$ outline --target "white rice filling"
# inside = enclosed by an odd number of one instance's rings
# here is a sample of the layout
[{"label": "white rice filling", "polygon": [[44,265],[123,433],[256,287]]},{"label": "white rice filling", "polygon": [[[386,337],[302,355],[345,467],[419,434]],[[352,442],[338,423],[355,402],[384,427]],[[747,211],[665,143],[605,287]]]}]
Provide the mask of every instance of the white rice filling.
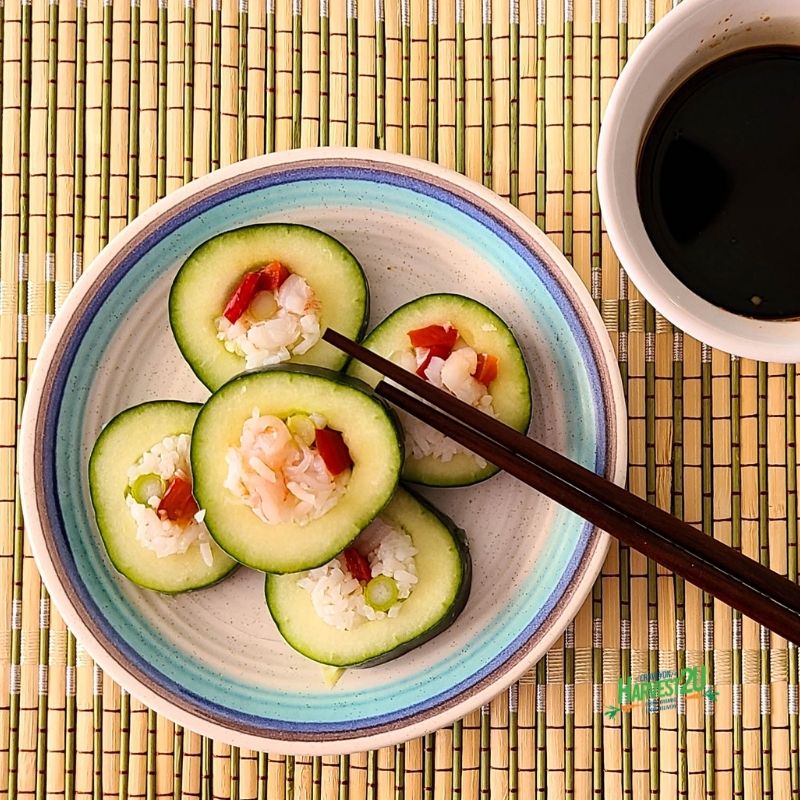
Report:
[{"label": "white rice filling", "polygon": [[[351,474],[349,469],[336,476],[330,475],[319,452],[292,434],[283,420],[271,415],[262,416],[258,408],[254,408],[251,417],[244,423],[239,447],[230,447],[225,457],[228,467],[225,488],[250,507],[261,520],[268,524],[288,522],[303,526],[331,511],[345,491]],[[311,419],[317,429],[326,427],[326,419],[314,414]]]},{"label": "white rice filling", "polygon": [[335,558],[323,566],[304,573],[298,580],[297,586],[309,592],[314,610],[324,622],[340,630],[350,630],[368,621],[395,617],[400,613],[403,603],[411,594],[418,581],[415,560],[417,552],[409,535],[401,530],[390,526],[379,519],[373,522],[356,540],[352,546],[369,561],[372,578],[382,574],[396,581],[398,589],[398,599],[387,611],[377,611],[365,601],[364,586],[349,573],[344,556]]},{"label": "white rice filling", "polygon": [[[138,503],[128,491],[125,499],[130,513],[136,525],[136,539],[146,548],[154,552],[159,558],[184,553],[192,546],[198,544],[204,562],[209,568],[214,564],[210,536],[203,522],[205,510],[200,509],[188,523],[162,519],[156,513],[161,499],[156,495],[150,497],[146,504]],[[190,480],[191,474],[189,455],[191,437],[187,433],[176,436],[167,437],[147,451],[142,456],[128,471],[129,487],[141,476],[154,474],[160,476],[166,485],[177,474]]]},{"label": "white rice filling", "polygon": [[217,335],[228,351],[244,358],[247,369],[277,364],[289,360],[294,355],[302,355],[312,348],[320,339],[319,303],[313,290],[303,278],[296,274],[291,274],[273,294],[277,307],[273,316],[265,320],[257,320],[246,310],[234,324],[222,315],[216,321]]},{"label": "white rice filling", "polygon": [[[485,385],[476,379],[473,374],[477,368],[478,353],[459,338],[447,359],[433,356],[425,370],[425,378],[435,386],[448,392],[491,416],[495,416],[492,396]],[[488,463],[476,454],[410,414],[400,411],[399,414],[405,435],[405,449],[413,458],[420,459],[430,456],[444,463],[450,462],[455,455],[466,454],[482,469]],[[390,356],[391,360],[409,371],[415,372],[427,359],[429,352],[428,348],[409,348],[396,351]],[[447,322],[443,327],[450,329],[451,325]]]}]

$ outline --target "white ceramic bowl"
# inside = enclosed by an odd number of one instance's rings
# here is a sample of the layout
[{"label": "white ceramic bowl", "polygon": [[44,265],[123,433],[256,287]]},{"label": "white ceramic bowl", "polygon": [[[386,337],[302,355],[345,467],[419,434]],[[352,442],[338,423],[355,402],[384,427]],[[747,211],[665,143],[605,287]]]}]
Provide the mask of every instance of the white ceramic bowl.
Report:
[{"label": "white ceramic bowl", "polygon": [[704,65],[739,49],[768,44],[800,44],[800,4],[795,0],[686,0],[669,13],[639,45],[623,72],[613,92],[601,127],[598,161],[598,183],[600,203],[610,240],[625,270],[646,299],[671,322],[699,340],[742,357],[788,363],[800,361],[800,320],[759,320],[736,315],[706,301],[682,284],[661,260],[646,233],[637,201],[636,171],[641,142],[658,108],[687,77]]},{"label": "white ceramic bowl", "polygon": [[435,730],[488,701],[543,656],[577,612],[600,571],[608,543],[608,535],[503,473],[476,487],[424,492],[469,533],[473,564],[472,592],[467,607],[449,630],[401,658],[367,669],[347,671],[333,691],[324,685],[319,667],[284,644],[264,605],[264,575],[243,568],[215,587],[169,598],[135,586],[115,572],[105,553],[90,509],[87,458],[103,424],[125,408],[146,400],[171,398],[203,401],[209,396],[177,351],[167,318],[167,294],[178,267],[199,243],[218,233],[249,223],[282,220],[314,225],[341,239],[363,263],[370,284],[373,325],[406,300],[426,293],[457,290],[489,304],[512,325],[531,369],[534,413],[532,436],[620,484],[626,475],[626,412],[614,351],[588,292],[553,244],[525,216],[485,188],[433,164],[375,151],[324,149],[285,153],[244,161],[191,183],[148,210],[114,239],[86,271],[59,312],[37,362],[25,405],[20,470],[27,538],[55,605],[97,663],[124,688],[165,716],[196,731],[240,746],[273,752],[331,754],[384,746]]}]

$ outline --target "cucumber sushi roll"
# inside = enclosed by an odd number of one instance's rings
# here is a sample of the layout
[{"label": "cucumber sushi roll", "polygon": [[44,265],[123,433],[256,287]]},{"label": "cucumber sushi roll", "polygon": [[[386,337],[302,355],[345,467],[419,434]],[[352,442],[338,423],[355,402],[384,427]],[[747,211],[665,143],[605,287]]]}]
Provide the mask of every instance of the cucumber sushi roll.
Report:
[{"label": "cucumber sushi roll", "polygon": [[206,512],[205,523],[217,543],[236,560],[264,572],[287,573],[320,566],[348,546],[389,501],[397,483],[402,462],[402,442],[393,415],[366,385],[325,369],[288,365],[240,375],[215,392],[200,412],[193,432],[191,457],[197,499]]},{"label": "cucumber sushi roll", "polygon": [[211,540],[203,521],[204,513],[194,499],[189,458],[191,433],[200,405],[175,401],[161,401],[142,404],[122,412],[108,423],[95,443],[89,463],[90,492],[97,523],[109,558],[116,569],[139,586],[171,594],[209,586],[227,576],[237,564]]},{"label": "cucumber sushi roll", "polygon": [[241,371],[288,362],[316,365],[338,371],[345,365],[346,356],[319,338],[328,325],[356,340],[362,335],[368,312],[368,290],[365,275],[357,260],[341,243],[323,232],[302,225],[284,224],[261,224],[241,228],[215,236],[197,248],[179,270],[171,288],[169,303],[169,321],[179,349],[199,379],[213,391]]},{"label": "cucumber sushi roll", "polygon": [[315,661],[337,667],[370,666],[396,658],[442,632],[452,624],[467,603],[471,582],[471,559],[464,534],[454,523],[427,503],[401,488],[375,521],[346,550],[319,568],[297,574],[266,577],[267,606],[281,633],[291,647]]},{"label": "cucumber sushi roll", "polygon": [[[519,431],[527,431],[531,416],[531,390],[528,372],[520,347],[510,329],[494,312],[475,300],[455,294],[437,294],[421,297],[397,309],[371,332],[361,344]],[[497,468],[413,416],[400,411],[399,415],[405,434],[406,457],[402,475],[404,480],[424,485],[441,487],[470,485],[486,479],[497,472]],[[347,373],[374,385],[381,378],[376,372],[357,362],[351,362]]]}]

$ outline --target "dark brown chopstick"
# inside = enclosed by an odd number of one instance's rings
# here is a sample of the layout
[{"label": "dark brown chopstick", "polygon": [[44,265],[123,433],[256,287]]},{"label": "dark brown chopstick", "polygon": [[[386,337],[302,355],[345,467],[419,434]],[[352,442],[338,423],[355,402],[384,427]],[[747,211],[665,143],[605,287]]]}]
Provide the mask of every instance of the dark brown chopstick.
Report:
[{"label": "dark brown chopstick", "polygon": [[329,329],[324,336],[327,341],[427,401],[431,406],[382,380],[375,390],[390,401],[564,506],[774,631],[796,643],[800,642],[800,586],[594,473],[468,405],[409,372]]}]

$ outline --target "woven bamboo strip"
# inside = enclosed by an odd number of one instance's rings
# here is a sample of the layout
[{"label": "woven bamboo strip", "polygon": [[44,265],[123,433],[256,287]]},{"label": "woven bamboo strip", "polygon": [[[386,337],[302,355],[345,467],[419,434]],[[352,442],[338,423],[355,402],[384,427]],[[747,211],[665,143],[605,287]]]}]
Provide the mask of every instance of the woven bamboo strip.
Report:
[{"label": "woven bamboo strip", "polygon": [[[79,3],[76,10],[75,55],[76,62],[75,73],[74,159],[73,166],[74,177],[72,233],[72,281],[76,281],[82,271],[84,262],[86,146],[86,86],[87,64],[88,12],[85,3]],[[64,797],[74,797],[76,793],[77,736],[78,707],[77,702],[77,644],[71,633],[67,635],[65,675],[65,734]]]},{"label": "woven bamboo strip", "polygon": [[[617,558],[619,574],[619,624],[618,641],[620,653],[620,677],[624,681],[631,671],[631,552],[627,546],[618,545]],[[628,360],[629,313],[628,302],[628,283],[626,274],[618,269],[617,283],[618,287],[618,333],[617,340],[618,362],[626,396],[630,395]],[[631,717],[623,714],[620,723],[620,751],[619,766],[621,777],[619,789],[621,796],[629,799],[632,795],[633,774],[632,757],[632,740]],[[628,58],[628,1],[624,0],[619,5],[617,20],[618,60],[618,71],[622,70]],[[605,281],[605,287],[613,286],[613,276]]]},{"label": "woven bamboo strip", "polygon": [[[29,150],[30,154],[29,234],[27,326],[28,355],[27,376],[31,373],[45,331],[45,235],[47,231],[46,166],[48,162],[47,139],[49,93],[46,84],[49,68],[48,50],[49,26],[47,9],[34,9],[32,16]],[[43,776],[40,771],[42,761],[39,757],[46,717],[39,677],[41,673],[40,667],[47,645],[41,623],[40,605],[41,585],[26,547],[22,563],[21,612],[20,705],[18,755],[18,792],[21,797],[43,792]]]},{"label": "woven bamboo strip", "polygon": [[[319,1],[312,2],[305,0],[302,4],[301,24],[303,33],[300,40],[301,54],[300,92],[299,96],[301,121],[300,142],[303,147],[317,146],[320,142],[320,47],[321,43],[320,30],[321,25]],[[374,63],[374,52],[371,61]]]},{"label": "woven bamboo strip", "polygon": [[[562,95],[563,133],[562,144],[563,152],[562,249],[568,260],[572,261],[574,245],[573,236],[574,219],[573,176],[574,154],[573,131],[574,109],[574,63],[573,59],[574,45],[574,16],[572,3],[568,0],[563,5],[563,63]],[[564,634],[564,698],[563,702],[564,726],[564,797],[572,799],[575,795],[575,723],[574,706],[575,684],[575,624],[571,621]],[[512,118],[511,127],[513,133],[515,124]],[[510,776],[515,774],[512,768]]]},{"label": "woven bamboo strip", "polygon": [[[16,376],[16,420],[18,426],[24,399],[28,367],[27,361],[28,319],[27,315],[30,218],[30,148],[32,11],[28,4],[21,7],[21,39],[19,81],[19,181],[18,188],[19,218],[17,259]],[[31,770],[21,750],[24,745],[25,723],[22,699],[22,627],[24,570],[22,521],[18,487],[15,487],[15,505],[13,529],[13,577],[11,607],[11,658],[9,684],[10,702],[8,774],[8,796],[16,797],[18,791],[26,791],[25,769]]]},{"label": "woven bamboo strip", "polygon": [[[56,297],[55,286],[56,274],[55,265],[56,225],[57,198],[56,193],[57,126],[58,22],[59,8],[53,3],[48,10],[47,118],[46,131],[46,248],[44,264],[45,295],[44,299],[45,327],[49,327],[54,317]],[[36,763],[36,800],[44,800],[47,790],[47,738],[49,717],[48,708],[50,648],[50,601],[46,589],[41,585],[39,597],[39,640],[37,688],[38,698]]]},{"label": "woven bamboo strip", "polygon": [[[548,105],[546,101],[547,95],[547,74],[548,52],[547,46],[548,26],[547,4],[545,0],[537,0],[536,27],[537,52],[536,67],[536,145],[535,222],[541,228],[546,229],[548,200],[546,184]],[[548,758],[547,745],[548,721],[546,660],[542,658],[536,666],[536,726],[535,737],[536,759],[536,786],[537,796],[545,796],[548,792]]]},{"label": "woven bamboo strip", "polygon": [[[511,90],[510,75],[512,34],[511,30],[512,14],[507,3],[496,2],[487,4],[483,28],[484,61],[483,66],[483,86],[484,106],[491,103],[491,113],[488,117],[484,109],[484,182],[491,185],[498,194],[507,198],[510,194],[511,154],[509,131],[509,121]],[[483,775],[483,786],[487,786],[490,796],[503,796],[514,795],[510,781],[511,742],[515,735],[511,721],[509,692],[502,692],[490,704],[489,726],[488,775]]]},{"label": "woven bamboo strip", "polygon": [[[293,128],[292,107],[292,78],[293,74],[292,51],[292,19],[291,6],[287,3],[277,3],[275,7],[275,36],[276,46],[275,69],[276,90],[275,111],[275,150],[285,150],[292,147]],[[346,124],[346,112],[342,111],[341,117]]]},{"label": "woven bamboo strip", "polygon": [[[761,563],[769,565],[769,501],[768,448],[768,399],[769,383],[766,364],[759,362],[757,376],[758,391],[757,414],[758,448],[757,453],[758,485],[758,556]],[[762,755],[762,791],[767,796],[772,796],[772,766],[769,689],[770,678],[769,649],[770,632],[762,626],[759,626],[759,641],[760,647],[758,671],[759,675],[759,716],[760,740]]]},{"label": "woven bamboo strip", "polygon": [[136,188],[138,195],[134,203],[142,210],[152,204],[158,196],[159,116],[158,89],[159,36],[158,7],[150,3],[146,3],[138,9],[140,23],[139,40],[139,110],[138,135],[140,147],[135,156],[138,167],[138,184]]},{"label": "woven bamboo strip", "polygon": [[[8,255],[17,248],[10,228],[16,224],[16,215],[8,213],[11,207],[16,209],[18,198],[11,199],[11,193],[17,192],[18,138],[12,138],[5,124],[2,129],[2,147],[0,151],[0,173],[3,179],[0,189],[0,333],[0,379],[2,387],[0,406],[0,440],[2,446],[3,483],[0,492],[0,512],[2,523],[0,530],[0,605],[2,612],[0,623],[0,641],[3,645],[0,661],[3,667],[0,679],[0,791],[7,792],[10,781],[11,681],[10,651],[10,625],[12,609],[12,584],[14,547],[13,524],[14,486],[10,485],[13,473],[12,462],[15,437],[13,408],[15,387],[12,375],[15,355],[16,338],[13,333],[15,327],[14,288],[13,268]],[[7,14],[4,6],[0,11],[0,20],[3,26],[3,35],[0,39],[0,105],[5,123],[8,119],[16,131],[19,117],[8,108],[11,95],[17,93],[17,88],[9,89],[9,79],[13,79],[19,55],[14,53],[14,40],[7,45],[7,35],[17,33],[13,13]]]},{"label": "woven bamboo strip", "polygon": [[238,37],[239,125],[244,127],[238,138],[239,151],[249,156],[259,155],[264,152],[265,137],[264,114],[265,82],[265,32],[261,20],[265,19],[266,9],[263,1],[245,5],[240,3],[238,19]]},{"label": "woven bamboo strip", "polygon": [[[130,10],[129,35],[129,62],[127,140],[127,199],[126,218],[129,223],[139,214],[139,122],[140,40],[141,31],[140,10],[138,6],[132,4]],[[135,753],[138,736],[131,737],[131,730],[135,725],[131,718],[131,699],[126,691],[121,690],[119,700],[119,736],[118,795],[121,800],[129,795],[132,753]],[[136,713],[136,719],[142,717],[141,713]],[[139,775],[138,771],[134,771],[134,775]]]}]

